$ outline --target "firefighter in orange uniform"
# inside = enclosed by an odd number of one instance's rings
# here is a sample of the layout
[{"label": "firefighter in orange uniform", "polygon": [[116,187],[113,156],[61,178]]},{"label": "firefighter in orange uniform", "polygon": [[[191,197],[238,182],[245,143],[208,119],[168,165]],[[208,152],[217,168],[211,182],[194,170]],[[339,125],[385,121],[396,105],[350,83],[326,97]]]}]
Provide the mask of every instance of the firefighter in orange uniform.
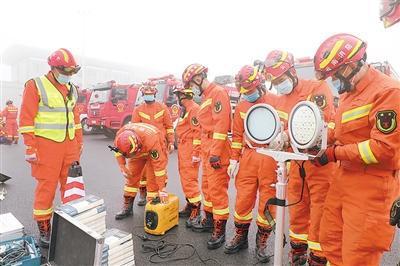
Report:
[{"label": "firefighter in orange uniform", "polygon": [[208,81],[207,76],[208,69],[200,64],[190,64],[184,71],[182,75],[182,80],[185,88],[192,88],[195,93],[199,93],[203,97],[198,116],[199,121],[202,131],[201,135],[203,170],[202,185],[202,189],[204,197],[204,204],[205,218],[192,226],[192,231],[203,232],[208,232],[212,231],[212,235],[207,244],[208,249],[216,249],[223,245],[225,241],[225,235],[226,223],[229,216],[228,193],[229,178],[227,171],[230,155],[230,144],[227,136],[231,123],[231,113],[230,100],[228,94],[225,89]]},{"label": "firefighter in orange uniform", "polygon": [[181,112],[176,129],[176,133],[178,142],[178,164],[180,177],[182,186],[186,199],[187,203],[184,209],[178,213],[180,217],[189,218],[186,222],[186,227],[190,228],[194,223],[198,223],[201,217],[200,213],[201,201],[202,199],[199,187],[198,178],[198,173],[199,169],[201,145],[200,132],[200,127],[197,116],[199,108],[198,104],[195,103],[193,99],[194,94],[191,88],[185,89],[181,85],[177,85],[174,90],[174,92],[178,99],[178,102],[181,108]]},{"label": "firefighter in orange uniform", "polygon": [[133,215],[133,203],[136,195],[139,189],[139,184],[142,173],[145,167],[149,170],[147,181],[147,198],[149,199],[159,196],[160,200],[164,203],[168,201],[168,195],[166,191],[166,179],[167,153],[165,143],[164,134],[154,126],[143,123],[129,123],[123,127],[117,132],[114,144],[115,156],[119,165],[120,170],[126,179],[124,194],[124,203],[122,211],[114,217],[118,220]]},{"label": "firefighter in orange uniform", "polygon": [[51,70],[45,75],[29,80],[25,85],[20,116],[20,132],[23,136],[26,147],[25,160],[31,164],[32,176],[36,178],[37,184],[35,192],[33,215],[38,224],[40,235],[40,244],[44,247],[48,247],[50,234],[50,221],[53,210],[53,202],[56,190],[59,182],[61,195],[64,193],[68,170],[72,162],[79,160],[81,150],[83,146],[82,141],[82,133],[78,110],[75,107],[78,96],[77,88],[70,82],[72,75],[76,74],[80,68],[69,50],[62,48],[51,54],[48,59]]},{"label": "firefighter in orange uniform", "polygon": [[[266,262],[270,259],[266,252],[267,240],[272,230],[272,226],[265,216],[264,213],[265,204],[268,199],[274,197],[276,193],[273,186],[276,182],[276,162],[270,157],[256,152],[256,150],[249,147],[244,140],[244,119],[247,112],[254,104],[265,103],[275,106],[277,100],[277,96],[264,90],[263,85],[264,78],[258,70],[258,68],[246,65],[239,72],[236,76],[236,85],[243,98],[236,107],[233,123],[232,136],[232,153],[228,169],[228,173],[232,178],[236,178],[235,183],[237,192],[234,217],[235,221],[235,234],[232,240],[225,245],[225,253],[230,254],[236,253],[241,249],[248,248],[248,232],[252,219],[252,213],[257,197],[257,191],[259,192],[258,213],[256,222],[258,226],[256,238],[256,256],[262,262]],[[257,147],[253,142],[250,146]],[[273,215],[275,210],[271,208]]]},{"label": "firefighter in orange uniform", "polygon": [[[160,130],[163,135],[165,140],[167,141],[166,146],[169,152],[172,152],[174,149],[174,130],[172,124],[172,120],[167,106],[164,104],[156,101],[156,95],[157,91],[156,87],[156,83],[152,81],[149,81],[142,84],[142,86],[140,90],[143,96],[144,101],[145,102],[134,108],[132,116],[131,122],[136,123],[140,122],[150,124],[156,127]],[[146,183],[147,185],[146,176],[151,174],[151,170],[147,170],[145,169],[143,173],[142,178],[140,181],[140,199],[138,203],[139,206],[144,206],[146,203]],[[128,185],[125,189],[130,189]]]},{"label": "firefighter in orange uniform", "polygon": [[5,124],[5,130],[8,143],[9,144],[18,144],[18,126],[17,121],[18,113],[18,109],[17,107],[13,105],[13,101],[9,99],[6,103],[7,106],[5,108],[1,113],[1,116],[6,119]]},{"label": "firefighter in orange uniform", "polygon": [[321,223],[320,240],[324,253],[331,265],[380,265],[380,260],[383,252],[389,250],[394,237],[395,229],[389,225],[389,216],[391,205],[399,194],[400,144],[400,132],[398,128],[400,109],[400,83],[369,66],[366,62],[366,43],[353,35],[347,34],[337,34],[324,41],[318,49],[314,58],[314,63],[317,75],[321,79],[331,77],[334,85],[340,96],[340,102],[336,115],[335,144],[328,148],[325,153],[317,162],[321,164],[336,161],[340,164],[338,174],[334,176],[324,207]]},{"label": "firefighter in orange uniform", "polygon": [[[301,162],[295,161],[291,161],[289,173],[290,179],[288,186],[288,195],[289,203],[293,203],[298,201],[301,195],[303,181],[305,187],[302,201],[295,205],[289,207],[290,217],[290,225],[289,232],[291,249],[289,256],[291,265],[305,265],[307,261],[307,249],[311,249],[308,260],[309,265],[326,265],[326,260],[320,247],[319,236],[320,221],[322,213],[322,209],[329,187],[330,179],[336,168],[336,164],[332,163],[321,168],[318,168],[309,161]],[[331,90],[325,81],[305,80],[298,78],[294,65],[294,58],[289,52],[275,50],[269,53],[265,61],[265,74],[267,79],[271,80],[273,85],[281,96],[276,108],[281,119],[287,129],[288,116],[293,108],[298,102],[308,100],[316,103],[323,112],[325,121],[329,121],[329,127],[333,128],[334,111],[333,98]],[[304,167],[306,175],[304,181],[300,174],[300,168]]]}]

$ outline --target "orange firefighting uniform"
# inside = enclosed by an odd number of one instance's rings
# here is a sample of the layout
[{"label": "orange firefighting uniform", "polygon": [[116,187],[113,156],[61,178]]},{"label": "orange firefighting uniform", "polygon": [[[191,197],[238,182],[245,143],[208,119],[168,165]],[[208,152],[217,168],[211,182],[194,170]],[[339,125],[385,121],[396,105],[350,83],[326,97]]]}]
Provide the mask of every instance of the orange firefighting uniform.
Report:
[{"label": "orange firefighting uniform", "polygon": [[389,250],[394,236],[395,229],[389,225],[389,213],[391,204],[400,193],[399,187],[400,151],[400,131],[398,127],[400,111],[400,83],[370,67],[365,77],[360,80],[355,87],[354,91],[346,93],[340,96],[340,102],[336,117],[335,137],[337,146],[335,150],[335,155],[340,164],[338,174],[334,178],[327,196],[321,221],[320,239],[324,254],[332,265],[379,265],[380,259],[383,252]]},{"label": "orange firefighting uniform", "polygon": [[[208,212],[212,212],[215,220],[227,220],[229,216],[228,193],[229,177],[227,173],[227,169],[229,164],[230,152],[230,143],[227,136],[231,123],[231,113],[230,100],[228,94],[225,89],[215,84],[210,84],[204,91],[200,108],[198,113],[198,117],[202,131],[201,134],[201,152],[203,172],[202,181],[202,188],[204,199],[204,210]],[[221,161],[221,169],[216,169],[212,168],[209,161],[211,156],[219,156]]]},{"label": "orange firefighting uniform", "polygon": [[182,188],[186,198],[191,203],[195,203],[200,202],[202,198],[200,192],[198,179],[199,163],[192,164],[192,156],[199,157],[201,149],[200,131],[200,127],[197,116],[199,106],[192,100],[184,100],[183,102],[186,112],[183,117],[180,117],[176,128],[176,133],[179,147],[178,150],[178,166]]},{"label": "orange firefighting uniform", "polygon": [[5,127],[5,123],[2,117],[0,115],[0,144],[4,143],[5,140],[7,135],[6,136]]},{"label": "orange firefighting uniform", "polygon": [[[140,179],[144,168],[149,169],[147,179],[147,197],[152,198],[158,196],[158,192],[165,187],[166,178],[167,156],[167,152],[165,144],[164,135],[155,127],[151,125],[143,123],[130,123],[121,128],[117,133],[116,137],[125,130],[133,130],[137,135],[141,144],[140,150],[133,157],[128,159],[128,163],[127,168],[130,170],[131,174],[126,180],[124,191],[124,196],[135,197],[138,191]],[[126,164],[126,158],[119,153],[114,154],[120,166]]]},{"label": "orange firefighting uniform", "polygon": [[[75,138],[70,139],[67,131],[65,140],[62,142],[58,142],[34,135],[34,131],[28,128],[34,127],[34,120],[38,112],[40,97],[38,93],[38,89],[34,80],[29,80],[25,85],[20,115],[20,131],[23,135],[25,145],[37,149],[37,153],[38,163],[31,163],[31,173],[38,183],[35,191],[34,206],[33,212],[35,220],[46,220],[51,218],[53,210],[52,207],[56,189],[59,181],[61,195],[64,194],[67,177],[69,168],[72,162],[79,160],[80,152],[80,148],[82,144],[82,133],[78,110],[74,107]],[[49,81],[55,86],[66,100],[69,90],[66,85],[62,85],[56,81],[52,72],[49,72],[46,76]]]},{"label": "orange firefighting uniform", "polygon": [[4,108],[5,109],[1,112],[1,116],[6,119],[5,128],[6,136],[9,141],[18,140],[18,126],[17,122],[18,112],[18,108],[12,104],[11,104]]},{"label": "orange firefighting uniform", "polygon": [[[322,214],[322,209],[329,187],[330,180],[334,173],[336,166],[333,162],[320,168],[314,165],[309,161],[291,161],[289,173],[288,194],[289,203],[293,203],[299,200],[301,195],[302,181],[299,172],[300,165],[304,163],[304,167],[306,172],[303,197],[302,201],[295,205],[289,207],[290,219],[290,224],[289,233],[291,241],[308,243],[310,249],[316,256],[323,256],[319,240],[319,235],[320,221]],[[282,121],[285,125],[285,129],[287,129],[288,116],[293,108],[298,102],[306,100],[312,101],[316,103],[324,113],[324,120],[328,122],[330,129],[334,127],[333,119],[334,113],[333,97],[331,90],[325,81],[303,80],[299,79],[297,85],[290,94],[280,96],[277,106],[277,111]]]},{"label": "orange firefighting uniform", "polygon": [[[168,144],[174,143],[174,131],[170,114],[168,108],[165,104],[156,101],[149,104],[145,102],[134,108],[132,115],[131,122],[136,123],[146,123],[154,126],[159,129],[164,139],[168,141]],[[147,175],[151,175],[153,171],[150,169],[145,168],[142,177],[140,181],[140,187],[146,187],[147,182],[146,177]]]},{"label": "orange firefighting uniform", "polygon": [[[274,94],[268,92],[254,103],[243,100],[236,105],[235,114],[233,119],[232,140],[232,154],[231,159],[239,161],[239,170],[235,180],[236,192],[237,190],[234,219],[236,223],[251,223],[252,219],[252,211],[255,205],[258,189],[259,197],[257,221],[257,225],[268,228],[271,226],[264,214],[265,203],[269,199],[274,197],[276,193],[275,188],[271,186],[276,183],[276,163],[274,159],[268,156],[258,153],[247,145],[244,140],[245,139],[244,130],[244,119],[248,110],[255,104],[266,103],[272,106],[276,105],[278,97]],[[271,206],[268,208],[275,217],[275,208]],[[252,147],[257,147],[256,143],[251,143]]]}]

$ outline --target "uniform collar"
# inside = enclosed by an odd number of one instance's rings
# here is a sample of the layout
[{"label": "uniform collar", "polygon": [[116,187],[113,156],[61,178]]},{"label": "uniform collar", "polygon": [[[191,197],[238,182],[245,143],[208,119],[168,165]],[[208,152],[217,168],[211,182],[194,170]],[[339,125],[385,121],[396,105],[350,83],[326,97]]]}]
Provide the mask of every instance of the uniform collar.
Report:
[{"label": "uniform collar", "polygon": [[212,83],[210,83],[208,87],[205,89],[203,93],[206,98],[213,90],[216,86],[216,84]]},{"label": "uniform collar", "polygon": [[191,100],[186,100],[184,104],[183,104],[185,108],[189,108],[193,106],[195,103],[193,99]]},{"label": "uniform collar", "polygon": [[367,71],[364,76],[355,86],[354,92],[358,93],[362,91],[377,77],[378,73],[378,71],[372,67],[369,66],[368,70]]}]

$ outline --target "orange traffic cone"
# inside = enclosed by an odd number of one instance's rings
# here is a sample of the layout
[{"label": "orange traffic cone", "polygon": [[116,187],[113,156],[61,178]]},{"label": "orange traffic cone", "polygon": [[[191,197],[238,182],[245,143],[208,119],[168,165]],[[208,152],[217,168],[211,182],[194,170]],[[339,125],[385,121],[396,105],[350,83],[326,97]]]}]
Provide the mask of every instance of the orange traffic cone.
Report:
[{"label": "orange traffic cone", "polygon": [[76,162],[73,162],[69,170],[67,180],[65,187],[64,196],[63,194],[62,200],[63,204],[67,203],[71,201],[85,196],[84,182],[83,179],[82,173],[82,169],[78,161],[74,161]]}]

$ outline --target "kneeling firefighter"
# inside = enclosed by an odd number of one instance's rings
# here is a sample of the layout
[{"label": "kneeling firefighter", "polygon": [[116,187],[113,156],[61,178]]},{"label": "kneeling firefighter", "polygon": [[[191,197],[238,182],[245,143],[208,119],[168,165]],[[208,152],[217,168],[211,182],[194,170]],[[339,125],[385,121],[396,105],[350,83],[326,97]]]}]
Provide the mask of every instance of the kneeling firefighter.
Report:
[{"label": "kneeling firefighter", "polygon": [[133,215],[133,203],[136,195],[139,189],[139,183],[144,167],[149,167],[147,183],[147,200],[158,196],[163,203],[167,202],[168,198],[168,194],[166,191],[166,183],[167,151],[165,146],[164,135],[155,127],[151,125],[143,123],[129,123],[120,129],[117,133],[114,143],[115,147],[110,147],[116,152],[115,156],[119,165],[120,169],[126,180],[124,192],[124,201],[123,208],[120,212],[116,214],[115,219],[119,220],[127,217]]}]

